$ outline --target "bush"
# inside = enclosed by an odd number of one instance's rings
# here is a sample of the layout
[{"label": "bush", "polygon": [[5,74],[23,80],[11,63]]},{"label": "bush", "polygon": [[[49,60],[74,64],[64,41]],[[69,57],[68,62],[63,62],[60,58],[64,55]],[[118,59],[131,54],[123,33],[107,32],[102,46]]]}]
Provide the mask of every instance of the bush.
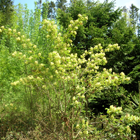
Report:
[{"label": "bush", "polygon": [[[10,60],[2,60],[8,62],[1,65],[5,68],[10,64],[12,67],[13,76],[10,76],[11,87],[8,82],[9,92],[5,92],[5,94],[2,98],[2,103],[1,114],[7,114],[7,117],[1,116],[1,123],[10,128],[8,130],[3,126],[3,130],[7,131],[7,138],[12,132],[12,137],[18,137],[16,132],[23,131],[25,137],[41,139],[48,137],[62,139],[96,139],[100,138],[102,139],[106,138],[129,139],[132,135],[128,124],[138,123],[140,120],[137,116],[130,116],[122,115],[122,117],[118,117],[119,114],[123,114],[121,107],[117,108],[111,106],[107,111],[108,115],[98,117],[96,122],[88,120],[89,114],[88,103],[90,99],[97,96],[93,92],[101,93],[102,90],[112,87],[117,87],[122,83],[128,82],[131,79],[122,72],[119,74],[112,72],[112,69],[103,69],[103,71],[99,70],[100,66],[105,65],[107,62],[105,55],[106,52],[116,50],[120,48],[117,44],[107,46],[109,47],[105,49],[102,48],[101,44],[95,46],[86,51],[78,58],[76,53],[74,54],[70,53],[72,44],[72,40],[68,39],[71,36],[75,37],[76,31],[89,18],[84,15],[79,15],[79,20],[71,20],[69,25],[65,33],[61,34],[54,21],[44,19],[40,28],[40,22],[35,18],[38,24],[34,23],[33,34],[31,36],[25,35],[24,28],[19,31],[15,28],[5,28],[3,25],[0,29],[0,31],[4,38],[8,37],[12,45],[12,53],[8,52],[6,46],[1,46],[1,50],[6,50],[5,55],[10,57]],[[28,124],[29,127],[24,130],[18,126],[22,124]],[[12,124],[13,118],[17,118],[13,123],[19,123],[18,125]],[[99,125],[93,125],[97,122],[99,118]],[[99,128],[101,123],[103,123],[103,128]],[[84,59],[88,55],[90,59]],[[41,11],[36,11],[35,16],[37,13]],[[10,125],[5,123],[7,122],[11,124]],[[28,133],[24,132],[28,130]]]}]

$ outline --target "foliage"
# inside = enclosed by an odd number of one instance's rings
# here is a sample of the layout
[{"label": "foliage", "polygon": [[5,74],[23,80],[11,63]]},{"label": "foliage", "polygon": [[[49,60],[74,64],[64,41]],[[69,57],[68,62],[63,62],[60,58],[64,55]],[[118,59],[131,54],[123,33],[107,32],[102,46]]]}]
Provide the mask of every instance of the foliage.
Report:
[{"label": "foliage", "polygon": [[61,22],[58,22],[65,28],[67,28],[68,24],[69,24],[71,19],[72,19],[76,20],[79,13],[82,14],[86,14],[88,17],[88,22],[84,24],[84,26],[78,29],[76,36],[76,38],[71,38],[73,42],[72,51],[72,52],[76,52],[79,54],[83,52],[82,50],[87,50],[92,46],[96,45],[100,43],[102,44],[104,48],[109,44],[113,44],[118,43],[119,46],[121,46],[121,49],[117,52],[108,53],[107,56],[108,64],[104,67],[109,68],[113,68],[114,72],[119,72],[123,71],[127,73],[131,71],[128,68],[128,64],[130,59],[129,55],[133,49],[134,45],[133,40],[135,37],[134,32],[136,31],[129,25],[131,24],[126,17],[126,15],[122,16],[121,15],[122,10],[118,8],[117,10],[114,10],[114,3],[112,2],[109,3],[107,2],[102,3],[94,2],[87,3],[87,4],[82,1],[78,0],[78,1],[74,2],[67,8],[66,12],[59,10],[57,19]]},{"label": "foliage", "polygon": [[131,114],[138,116],[140,112],[140,108],[139,99],[139,95],[133,95],[132,97],[131,95],[131,100],[132,100],[130,104],[128,105],[127,106],[125,110],[125,111],[130,113]]},{"label": "foliage", "polygon": [[48,17],[48,18],[52,18],[50,19],[55,18],[55,4],[52,0],[49,4]]},{"label": "foliage", "polygon": [[[78,18],[78,14],[86,14],[88,17],[88,22],[84,23],[82,27],[78,28],[76,36],[71,38],[73,44],[72,48],[71,53],[77,53],[79,57],[85,50],[89,50],[92,45],[96,47],[100,42],[104,49],[110,44],[117,44],[121,46],[119,50],[110,52],[106,52],[106,58],[108,63],[104,66],[100,66],[100,71],[104,68],[110,69],[111,68],[115,73],[119,73],[123,71],[127,75],[131,77],[131,79],[128,84],[122,84],[117,88],[113,90],[113,87],[104,89],[99,92],[94,91],[94,94],[99,95],[95,97],[93,96],[88,102],[89,106],[89,110],[93,112],[96,115],[102,112],[102,113],[106,114],[105,108],[109,107],[112,104],[117,106],[121,106],[125,108],[126,105],[129,101],[129,96],[132,91],[138,91],[138,86],[137,82],[139,81],[139,44],[137,38],[135,34],[135,27],[132,22],[137,19],[136,16],[138,10],[135,6],[133,12],[129,13],[125,12],[122,13],[122,9],[118,8],[119,9],[114,10],[114,2],[109,2],[107,1],[103,3],[96,2],[90,1],[91,2],[86,2],[79,0],[71,3],[69,7],[67,7],[65,11],[58,10],[57,18],[59,21],[60,25],[62,25],[65,30],[72,19],[77,20]],[[86,55],[87,61],[90,55]],[[123,101],[127,97],[126,103]],[[125,89],[123,91],[122,85]],[[135,17],[132,19],[130,18]]]},{"label": "foliage", "polygon": [[[70,22],[72,19],[77,20],[78,16],[78,14],[86,14],[88,17],[88,22],[84,23],[82,27],[78,28],[75,38],[71,37],[72,42],[73,44],[72,48],[71,53],[77,53],[79,58],[79,56],[86,50],[90,50],[88,49],[92,46],[98,47],[99,42],[103,47],[105,50],[107,47],[109,43],[111,48],[112,44],[117,44],[122,47],[119,50],[110,52],[106,52],[106,57],[108,62],[105,66],[100,66],[100,71],[104,68],[110,69],[111,67],[114,72],[119,73],[123,71],[124,71],[127,75],[130,70],[133,70],[128,68],[128,63],[129,65],[130,59],[129,54],[131,53],[134,47],[132,40],[134,37],[134,30],[131,26],[130,28],[126,15],[121,16],[122,10],[118,8],[117,10],[114,10],[114,2],[106,2],[102,3],[96,2],[91,2],[87,3],[83,1],[80,0],[73,2],[72,1],[69,7],[67,7],[66,11],[58,10],[58,14],[57,18],[59,21],[60,25],[61,25],[66,29],[71,22]],[[107,88],[106,90],[102,90],[98,95],[103,95],[97,97],[92,100],[89,101],[90,105],[90,107],[93,107],[92,111],[97,115],[100,111],[105,113],[105,107],[109,107],[111,104],[116,105],[123,96],[123,91],[121,95],[116,90],[112,90],[112,88]],[[86,59],[90,58],[88,57],[90,56],[86,55]],[[97,110],[96,108],[101,108]]]},{"label": "foliage", "polygon": [[[55,9],[56,6],[54,2],[52,1],[48,2],[44,2],[42,5],[42,18],[45,19],[47,18],[54,19],[56,18],[56,14]],[[43,17],[46,16],[48,17]]]},{"label": "foliage", "polygon": [[14,10],[13,5],[13,1],[9,0],[1,0],[0,3],[0,16],[1,18],[0,22],[0,26],[5,25],[10,25],[11,27],[12,23],[13,12]]},{"label": "foliage", "polygon": [[[70,139],[103,139],[107,138],[114,139],[129,139],[136,135],[131,132],[130,126],[134,124],[139,125],[140,119],[136,116],[123,114],[121,107],[116,108],[112,106],[107,110],[107,115],[96,117],[97,120],[89,120],[88,111],[88,101],[91,99],[102,95],[102,90],[119,87],[121,83],[129,83],[130,77],[126,76],[123,72],[119,73],[115,73],[110,69],[102,68],[107,62],[106,53],[114,51],[119,51],[120,48],[118,44],[110,45],[110,44],[104,49],[100,43],[94,47],[90,47],[88,51],[86,50],[78,57],[77,53],[71,53],[72,39],[76,37],[78,29],[82,29],[84,24],[88,21],[88,17],[85,15],[78,14],[78,20],[71,20],[65,32],[61,33],[61,28],[58,28],[54,21],[45,19],[41,23],[40,20],[41,10],[36,8],[35,13],[29,13],[26,5],[24,12],[20,4],[17,10],[17,15],[15,15],[15,22],[12,28],[6,28],[3,26],[0,27],[0,33],[3,38],[1,41],[0,50],[2,54],[0,58],[2,61],[0,72],[0,78],[2,81],[5,90],[8,87],[8,91],[4,90],[4,94],[1,98],[1,103],[0,110],[1,114],[0,119],[1,134],[6,138],[13,139],[19,139],[23,137],[31,139],[43,139],[47,138]],[[5,46],[5,39],[9,39],[11,46]],[[6,71],[8,67],[11,67],[10,71]],[[102,122],[103,124],[103,128],[99,127]],[[21,14],[25,13],[25,17]],[[122,115],[121,117],[117,115]]]},{"label": "foliage", "polygon": [[60,25],[61,25],[65,28],[67,28],[68,24],[69,24],[71,19],[72,19],[76,20],[79,13],[82,14],[86,14],[88,17],[88,21],[83,27],[78,29],[77,33],[76,38],[71,38],[73,42],[73,47],[72,52],[78,52],[79,54],[82,53],[82,49],[87,50],[92,46],[96,45],[100,43],[102,44],[104,48],[109,44],[113,44],[118,43],[119,47],[120,45],[121,47],[120,51],[116,52],[109,53],[107,56],[107,59],[109,63],[106,65],[106,68],[113,68],[114,72],[119,72],[123,71],[127,73],[128,74],[127,70],[128,71],[130,72],[131,68],[129,71],[128,66],[128,64],[130,59],[129,55],[133,49],[134,45],[133,40],[135,37],[134,32],[136,31],[129,25],[131,24],[128,20],[125,15],[121,15],[122,10],[118,8],[117,10],[114,10],[114,4],[113,2],[107,3],[109,2],[100,3],[96,2],[84,3],[84,2],[79,0],[79,1],[74,2],[67,8],[66,12],[59,10],[57,19],[60,21]]},{"label": "foliage", "polygon": [[[130,99],[128,93],[123,87],[119,86],[117,87],[109,87],[104,89],[104,90],[97,92],[93,92],[96,96],[97,97],[92,96],[95,97],[89,100],[89,107],[91,112],[96,116],[100,113],[107,114],[107,113],[105,108],[109,108],[109,107],[112,103],[115,106],[120,106],[124,108],[127,106],[130,101]],[[91,113],[91,118],[93,117]]]},{"label": "foliage", "polygon": [[104,3],[92,2],[86,4],[84,1],[78,0],[79,1],[72,2],[70,6],[68,7],[67,7],[66,11],[59,10],[58,13],[57,19],[60,21],[60,25],[61,25],[65,28],[67,28],[68,24],[69,24],[71,19],[77,20],[76,19],[78,18],[78,14],[86,14],[88,17],[88,22],[84,24],[84,26],[78,29],[77,33],[76,38],[71,38],[73,42],[73,52],[83,53],[80,49],[87,50],[92,46],[96,45],[100,43],[103,45],[105,44],[118,43],[116,42],[111,42],[109,38],[107,36],[107,31],[112,25],[119,17],[121,13],[121,11],[122,10],[118,9],[114,11],[113,6],[114,8],[114,4],[113,2],[109,3],[105,2]]},{"label": "foliage", "polygon": [[138,9],[135,5],[131,4],[130,8],[129,12],[130,10],[130,18],[133,20],[131,22],[133,26],[136,26],[136,24],[138,20],[138,13],[139,7]]},{"label": "foliage", "polygon": [[64,11],[66,10],[65,2],[66,4],[67,2],[67,0],[58,0],[56,1],[57,9],[59,8]]}]

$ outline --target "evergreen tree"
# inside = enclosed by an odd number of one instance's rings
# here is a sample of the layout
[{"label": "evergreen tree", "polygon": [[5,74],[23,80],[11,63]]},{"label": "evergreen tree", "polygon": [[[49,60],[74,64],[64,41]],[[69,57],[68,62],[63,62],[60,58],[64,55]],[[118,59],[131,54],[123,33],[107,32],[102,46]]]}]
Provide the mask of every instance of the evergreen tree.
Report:
[{"label": "evergreen tree", "polygon": [[12,21],[12,16],[14,9],[12,6],[13,6],[13,1],[9,0],[0,0],[0,19],[1,17],[0,22],[0,26],[5,25],[11,25],[12,24],[11,19]]},{"label": "evergreen tree", "polygon": [[134,5],[132,3],[129,11],[130,13],[130,18],[133,20],[131,22],[133,27],[135,27],[136,23],[137,25],[138,19],[138,12],[139,8],[138,8]]},{"label": "evergreen tree", "polygon": [[67,0],[57,0],[56,3],[57,10],[59,8],[63,11],[67,10],[66,9],[66,5],[65,5],[67,2]]},{"label": "evergreen tree", "polygon": [[[71,20],[77,20],[78,18],[78,14],[84,15],[83,14],[87,15],[88,19],[87,23],[83,23],[84,27],[77,29],[77,33],[75,38],[71,37],[71,39],[73,43],[72,49],[72,53],[78,53],[79,55],[83,53],[83,51],[87,50],[91,47],[93,47],[98,44],[99,44],[100,42],[104,49],[105,48],[110,44],[117,44],[120,46],[120,50],[115,52],[109,53],[106,54],[107,60],[108,62],[106,66],[103,67],[108,68],[113,68],[113,72],[119,73],[123,71],[124,73],[128,74],[132,72],[134,66],[130,65],[129,64],[133,62],[134,57],[134,53],[132,53],[134,49],[135,45],[134,40],[136,39],[135,30],[135,29],[132,25],[131,27],[132,23],[128,20],[130,19],[126,9],[124,7],[123,9],[119,8],[115,10],[115,6],[114,2],[108,2],[107,0],[102,3],[98,2],[91,1],[89,2],[85,2],[81,0],[75,0],[71,2],[69,7],[67,7],[66,11],[59,10],[58,13],[57,19],[59,20],[60,26],[61,24],[64,28],[67,28]],[[114,104],[118,99],[118,105],[120,105],[120,99],[123,93],[121,90],[119,95],[118,92],[119,91],[115,91],[107,89],[108,94],[110,91],[110,94],[105,95],[106,93],[103,91],[105,94],[103,94],[104,96],[99,97],[94,103],[96,102],[100,104],[97,105],[101,105],[101,102],[105,101],[104,105],[110,104]],[[134,90],[130,88],[131,84],[128,85],[130,86],[124,87],[128,90],[131,91]],[[122,11],[124,11],[124,15],[122,15]],[[87,58],[88,60],[88,55]]]},{"label": "evergreen tree", "polygon": [[139,40],[140,38],[140,15],[139,13],[138,22],[137,29],[138,31],[137,32]]},{"label": "evergreen tree", "polygon": [[36,3],[38,4],[38,8],[41,9],[42,4],[42,0],[40,0]]},{"label": "evergreen tree", "polygon": [[48,14],[48,18],[52,18],[51,19],[53,18],[54,20],[55,16],[55,4],[52,0],[49,4]]},{"label": "evergreen tree", "polygon": [[132,27],[127,14],[122,15],[122,11],[126,8],[121,9],[119,8],[115,10],[114,11],[115,7],[114,2],[112,2],[104,1],[104,3],[94,2],[91,1],[88,3],[81,0],[71,1],[70,7],[67,8],[66,11],[59,10],[57,19],[58,19],[60,23],[64,28],[65,29],[68,25],[71,19],[77,20],[76,19],[78,18],[78,14],[85,14],[89,17],[87,23],[85,23],[83,28],[79,28],[77,32],[77,34],[75,38],[71,38],[73,42],[72,51],[73,52],[77,52],[79,55],[82,54],[82,50],[88,50],[91,46],[93,47],[98,44],[101,43],[101,44],[104,48],[108,45],[111,44],[115,44],[117,43],[121,47],[120,51],[109,53],[107,55],[108,62],[106,66],[106,68],[112,68],[116,72],[120,72],[124,71],[127,74],[132,70],[128,68],[129,59],[130,60],[129,56],[135,46],[133,41],[136,37],[135,33],[135,29]]},{"label": "evergreen tree", "polygon": [[48,14],[47,18],[54,19],[55,19],[56,15],[55,8],[55,3],[53,1],[49,2],[48,1],[44,3],[43,4],[42,11],[42,15],[43,19],[47,17],[45,17],[43,16],[47,14],[45,14],[47,11]]},{"label": "evergreen tree", "polygon": [[78,52],[79,54],[79,55],[83,52],[80,50],[87,50],[92,46],[94,46],[100,43],[103,45],[103,44],[107,44],[112,43],[110,38],[108,36],[109,31],[108,31],[116,20],[119,19],[119,18],[121,14],[121,9],[119,8],[116,10],[114,10],[114,3],[112,2],[109,3],[106,1],[103,3],[96,2],[92,1],[88,2],[88,3],[81,0],[76,0],[71,2],[69,7],[67,7],[66,11],[59,10],[57,18],[62,26],[65,28],[63,29],[67,28],[68,24],[69,24],[71,19],[76,20],[78,19],[78,14],[86,14],[88,17],[88,21],[84,26],[83,28],[79,28],[75,39],[72,39],[74,45],[72,51],[74,52]]},{"label": "evergreen tree", "polygon": [[47,15],[49,7],[49,6],[48,2],[44,2],[42,5],[42,10],[41,15],[42,13],[42,19],[47,19],[48,15]]},{"label": "evergreen tree", "polygon": [[[0,0],[0,26],[5,26],[6,28],[6,26],[11,28],[13,25],[13,21],[14,23],[13,19],[14,13],[13,1],[9,0]],[[9,38],[5,38],[5,46],[9,48],[9,51],[11,51],[10,48],[11,48],[11,44]],[[1,33],[0,38],[0,43],[1,41],[2,39],[3,41],[2,35]]]},{"label": "evergreen tree", "polygon": [[[138,81],[140,81],[140,16],[138,12],[139,10],[136,6],[132,4],[129,11],[130,16],[131,20],[130,19],[131,23],[131,26],[135,29],[137,29],[137,34],[133,40],[133,42],[134,46],[132,51],[129,55],[129,60],[127,64],[128,65],[127,68],[127,72],[126,74],[131,77],[131,84],[127,85],[124,86],[130,91],[128,92],[130,92],[134,91],[139,92],[138,89]],[[129,66],[129,70],[128,68]],[[136,31],[135,32],[136,34]]]}]

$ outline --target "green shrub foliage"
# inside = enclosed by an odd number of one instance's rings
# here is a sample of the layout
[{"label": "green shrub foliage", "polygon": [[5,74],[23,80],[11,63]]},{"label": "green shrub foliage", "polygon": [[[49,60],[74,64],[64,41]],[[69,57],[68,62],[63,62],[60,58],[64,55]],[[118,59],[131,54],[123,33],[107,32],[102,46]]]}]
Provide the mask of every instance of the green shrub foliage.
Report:
[{"label": "green shrub foliage", "polygon": [[[0,33],[3,38],[0,45],[1,56],[0,57],[1,62],[0,76],[2,89],[0,89],[1,95],[1,105],[0,110],[1,114],[0,123],[2,134],[7,138],[12,139],[13,137],[16,139],[21,139],[22,135],[18,134],[24,129],[20,126],[26,126],[24,132],[26,138],[35,139],[45,139],[50,137],[55,139],[56,137],[60,139],[104,139],[108,138],[113,139],[122,139],[127,140],[133,138],[135,139],[135,133],[131,131],[130,127],[133,125],[139,125],[140,119],[138,116],[127,114],[122,111],[122,107],[116,107],[112,105],[107,109],[107,114],[94,117],[90,120],[89,118],[90,110],[88,109],[89,101],[97,97],[102,96],[102,91],[107,89],[118,88],[123,83],[128,83],[131,77],[127,77],[124,72],[116,73],[110,68],[103,68],[107,63],[106,53],[120,50],[121,48],[118,44],[108,45],[105,48],[100,44],[91,47],[87,50],[84,50],[82,54],[71,53],[73,44],[72,38],[76,38],[77,33],[79,29],[83,29],[85,24],[88,22],[88,16],[79,14],[76,20],[71,20],[64,32],[62,34],[60,26],[58,27],[54,20],[44,19],[41,23],[40,19],[41,13],[40,9],[36,9],[34,14],[32,10],[30,14],[26,4],[24,11],[22,5],[19,4],[17,15],[15,15],[14,23],[11,28],[0,27]],[[11,46],[5,46],[5,39],[9,39]],[[22,13],[25,13],[25,17],[23,17]]]}]

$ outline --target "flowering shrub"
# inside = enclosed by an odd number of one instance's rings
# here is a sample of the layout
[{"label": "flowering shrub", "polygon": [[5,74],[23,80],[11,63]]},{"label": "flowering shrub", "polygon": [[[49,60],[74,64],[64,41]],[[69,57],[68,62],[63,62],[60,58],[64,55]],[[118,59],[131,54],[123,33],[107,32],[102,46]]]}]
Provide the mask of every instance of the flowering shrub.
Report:
[{"label": "flowering shrub", "polygon": [[[107,108],[107,112],[109,116],[109,120],[113,122],[113,127],[116,127],[117,129],[116,134],[117,132],[119,136],[120,134],[121,133],[122,133],[121,136],[122,135],[127,138],[129,134],[132,134],[130,127],[136,124],[139,124],[140,122],[140,118],[138,116],[134,116],[129,114],[125,114],[122,112],[122,108],[120,107],[114,107],[112,104],[108,110]],[[122,116],[120,117],[118,117],[118,118],[115,116],[120,115]],[[134,133],[133,135],[130,136],[135,137],[136,137]]]},{"label": "flowering shrub", "polygon": [[[103,132],[105,138],[127,137],[127,138],[131,136],[131,131],[128,125],[124,125],[121,121],[126,124],[131,123],[138,123],[140,119],[135,116],[123,116],[120,118],[115,118],[115,116],[122,113],[122,107],[116,108],[110,105],[110,109],[107,109],[108,116],[101,116],[102,121],[105,125],[105,130],[98,130],[98,126],[94,126],[87,117],[87,111],[88,111],[86,107],[91,96],[95,96],[93,91],[100,91],[107,87],[111,87],[112,86],[116,87],[122,83],[128,82],[131,78],[124,76],[126,75],[122,72],[119,74],[112,72],[112,69],[103,69],[103,71],[99,70],[100,66],[105,65],[107,62],[105,55],[106,52],[108,52],[121,49],[120,48],[117,43],[113,45],[109,44],[107,48],[103,49],[100,43],[94,47],[92,47],[87,51],[86,51],[78,58],[76,53],[70,53],[72,44],[72,40],[68,39],[72,36],[75,37],[77,29],[81,26],[88,20],[87,16],[78,14],[79,20],[71,20],[69,25],[64,34],[61,34],[57,28],[57,26],[54,21],[44,19],[41,26],[40,31],[44,40],[45,46],[48,42],[50,46],[46,46],[52,49],[48,54],[46,59],[45,54],[39,45],[35,43],[35,38],[31,38],[27,36],[21,32],[15,29],[5,28],[3,25],[0,29],[0,34],[5,34],[14,42],[15,46],[14,50],[11,55],[15,60],[19,60],[20,64],[22,64],[22,68],[24,69],[24,74],[16,81],[10,82],[13,87],[19,86],[25,89],[26,100],[24,100],[24,104],[27,109],[33,118],[38,115],[36,110],[39,108],[45,117],[48,118],[48,127],[52,126],[52,131],[55,132],[62,129],[65,136],[66,133],[70,139],[77,138],[100,138],[100,132]],[[10,106],[14,107],[15,105],[11,103]],[[84,58],[88,55],[89,57],[88,59]],[[110,133],[105,134],[105,131]],[[5,109],[8,105],[5,105]],[[118,131],[115,131],[116,127]],[[111,131],[113,130],[116,132]]]}]

